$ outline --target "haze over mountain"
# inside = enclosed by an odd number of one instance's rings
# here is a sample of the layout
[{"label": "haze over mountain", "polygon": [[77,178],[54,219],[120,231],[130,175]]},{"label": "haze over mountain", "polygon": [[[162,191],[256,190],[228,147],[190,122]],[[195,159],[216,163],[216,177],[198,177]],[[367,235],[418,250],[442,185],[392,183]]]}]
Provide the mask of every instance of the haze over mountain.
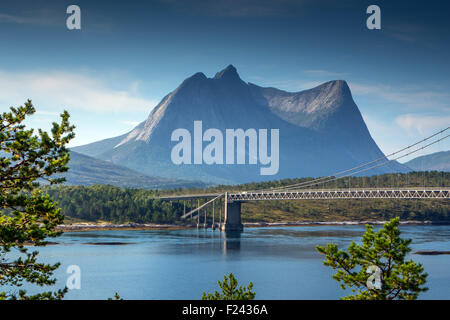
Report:
[{"label": "haze over mountain", "polygon": [[71,152],[69,165],[69,172],[62,174],[66,179],[65,184],[76,185],[108,184],[121,187],[133,188],[154,189],[176,188],[185,187],[205,187],[206,185],[200,182],[155,177],[151,177],[122,166],[106,161],[97,159],[72,151]]},{"label": "haze over mountain", "polygon": [[[309,90],[291,93],[274,88],[264,88],[241,80],[235,68],[231,65],[216,74],[214,78],[208,78],[202,73],[197,73],[183,81],[180,86],[166,96],[162,100],[150,113],[147,119],[126,134],[116,137],[73,148],[77,152],[127,167],[150,176],[195,180],[217,183],[239,183],[297,177],[325,176],[382,157],[383,153],[374,142],[354,101],[347,83],[342,80],[331,81]],[[223,164],[188,164],[174,165],[171,160],[171,149],[178,143],[171,141],[172,132],[179,128],[186,128],[192,135],[195,120],[202,120],[203,132],[210,128],[216,128],[225,134],[225,129],[279,129],[279,172],[275,175],[260,175],[260,164],[249,165]],[[368,174],[392,172],[404,172],[409,169],[399,163],[393,162],[388,165],[371,170]],[[204,147],[210,142],[202,142]]]},{"label": "haze over mountain", "polygon": [[418,157],[415,158],[403,164],[416,171],[434,171],[432,170],[441,171],[445,171],[450,172],[450,151],[441,151],[443,152],[438,152]]}]

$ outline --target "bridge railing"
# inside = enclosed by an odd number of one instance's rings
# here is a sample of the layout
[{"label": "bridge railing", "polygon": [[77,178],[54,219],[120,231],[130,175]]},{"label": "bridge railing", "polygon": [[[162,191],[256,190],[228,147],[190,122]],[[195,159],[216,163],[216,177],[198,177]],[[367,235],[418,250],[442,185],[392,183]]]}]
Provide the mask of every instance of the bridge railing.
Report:
[{"label": "bridge railing", "polygon": [[395,198],[414,199],[435,198],[446,199],[450,198],[450,188],[435,188],[363,188],[341,189],[314,189],[302,190],[263,192],[250,192],[228,193],[228,201],[272,200],[285,200],[308,199],[334,199],[377,198]]},{"label": "bridge railing", "polygon": [[[387,187],[382,188],[350,188],[328,189],[300,189],[277,191],[246,191],[228,192],[228,198],[234,198],[239,196],[260,195],[272,195],[315,193],[340,192],[362,192],[369,191],[367,192],[380,191],[378,192],[386,191],[395,192],[393,191],[402,192],[416,192],[437,191],[448,192],[450,191],[450,187],[409,187],[405,188]],[[225,193],[208,193],[204,194],[196,194],[178,195],[157,197],[161,200],[179,200],[202,199],[212,199],[222,195]]]}]

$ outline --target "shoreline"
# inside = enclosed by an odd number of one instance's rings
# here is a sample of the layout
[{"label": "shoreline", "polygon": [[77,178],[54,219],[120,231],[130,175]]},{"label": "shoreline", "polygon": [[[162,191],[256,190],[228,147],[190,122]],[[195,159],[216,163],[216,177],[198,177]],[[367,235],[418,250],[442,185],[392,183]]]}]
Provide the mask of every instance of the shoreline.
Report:
[{"label": "shoreline", "polygon": [[72,232],[95,231],[120,230],[169,230],[188,229],[194,226],[181,225],[167,224],[143,224],[133,223],[123,224],[93,223],[75,223],[68,225],[61,225],[57,226],[57,229],[66,232]]},{"label": "shoreline", "polygon": [[[132,223],[125,224],[93,223],[75,223],[67,225],[60,225],[56,228],[65,232],[101,231],[114,230],[176,230],[196,228],[196,225],[187,224],[183,225],[169,224],[156,224],[150,223],[146,224]],[[335,226],[358,225],[382,225],[388,221],[365,221],[327,221],[305,222],[295,221],[297,222],[249,222],[243,223],[244,228],[271,227],[287,227],[310,226]],[[400,221],[400,225],[450,225],[450,221],[423,221],[408,220],[404,221]],[[211,228],[210,224],[207,228]]]}]

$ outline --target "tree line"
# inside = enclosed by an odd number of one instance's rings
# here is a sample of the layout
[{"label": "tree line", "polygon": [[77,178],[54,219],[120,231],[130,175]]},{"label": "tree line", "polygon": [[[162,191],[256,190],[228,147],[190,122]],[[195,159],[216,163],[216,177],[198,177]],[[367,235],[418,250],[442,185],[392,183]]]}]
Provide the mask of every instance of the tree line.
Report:
[{"label": "tree line", "polygon": [[[183,189],[161,190],[128,189],[105,185],[83,186],[67,186],[43,187],[53,200],[57,202],[64,215],[72,218],[90,221],[107,221],[117,223],[177,223],[181,222],[180,216],[184,213],[184,205],[182,201],[162,201],[154,198],[161,195],[189,194],[277,188],[282,186],[311,181],[313,178],[305,178],[244,184],[232,186],[221,185],[204,189]],[[250,222],[322,221],[363,220],[387,220],[397,216],[404,220],[419,220],[446,221],[450,220],[450,203],[446,200],[363,199],[365,200],[352,199],[353,200],[312,200],[266,201],[250,202],[242,205],[243,221]],[[431,172],[414,172],[406,174],[386,174],[378,176],[362,177],[352,177],[341,180],[333,181],[320,186],[320,188],[371,187],[383,187],[394,186],[398,187],[419,186],[450,186],[450,173],[433,171]],[[189,200],[186,204],[186,212],[191,209]]]},{"label": "tree line", "polygon": [[68,186],[46,187],[44,189],[62,210],[63,214],[72,218],[90,221],[95,221],[99,220],[120,223],[132,222],[137,223],[173,223],[178,221],[183,209],[181,203],[175,202],[162,201],[154,198],[158,195],[158,191],[139,189],[128,189],[116,187],[108,185],[96,185],[92,186]]}]

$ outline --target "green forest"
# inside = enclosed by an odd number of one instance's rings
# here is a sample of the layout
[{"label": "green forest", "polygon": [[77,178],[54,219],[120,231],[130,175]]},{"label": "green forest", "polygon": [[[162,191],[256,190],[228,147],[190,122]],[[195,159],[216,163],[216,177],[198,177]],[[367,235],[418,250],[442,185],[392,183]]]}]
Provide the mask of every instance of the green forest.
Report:
[{"label": "green forest", "polygon": [[[221,185],[204,189],[174,189],[160,191],[156,190],[128,189],[105,185],[83,186],[60,186],[43,188],[62,209],[62,213],[71,219],[86,221],[105,221],[117,223],[185,223],[179,218],[183,214],[184,206],[183,201],[162,201],[155,198],[161,195],[189,194],[198,193],[212,193],[228,191],[255,190],[277,188],[288,185],[302,183],[313,180],[311,177],[302,179],[287,179],[283,180],[230,186]],[[259,201],[244,203],[242,207],[242,218],[244,222],[295,222],[379,220],[387,220],[398,216],[403,220],[413,220],[450,221],[450,202],[446,200],[412,200],[368,199],[362,200],[354,200],[301,200],[279,201]],[[450,186],[450,173],[434,171],[430,172],[414,172],[406,174],[389,174],[367,177],[354,177],[342,179],[315,186],[317,188],[330,188],[383,187],[394,186],[398,187],[443,186]],[[212,219],[211,208],[207,212],[207,221]],[[186,211],[190,210],[189,200],[186,204]]]},{"label": "green forest", "polygon": [[55,200],[65,216],[81,220],[92,221],[108,221],[118,223],[134,222],[135,223],[172,223],[178,220],[178,217],[183,209],[182,204],[177,202],[161,201],[153,198],[159,194],[155,191],[140,189],[129,189],[121,188],[109,185],[96,185],[92,186],[67,186],[45,187],[45,191]]}]

